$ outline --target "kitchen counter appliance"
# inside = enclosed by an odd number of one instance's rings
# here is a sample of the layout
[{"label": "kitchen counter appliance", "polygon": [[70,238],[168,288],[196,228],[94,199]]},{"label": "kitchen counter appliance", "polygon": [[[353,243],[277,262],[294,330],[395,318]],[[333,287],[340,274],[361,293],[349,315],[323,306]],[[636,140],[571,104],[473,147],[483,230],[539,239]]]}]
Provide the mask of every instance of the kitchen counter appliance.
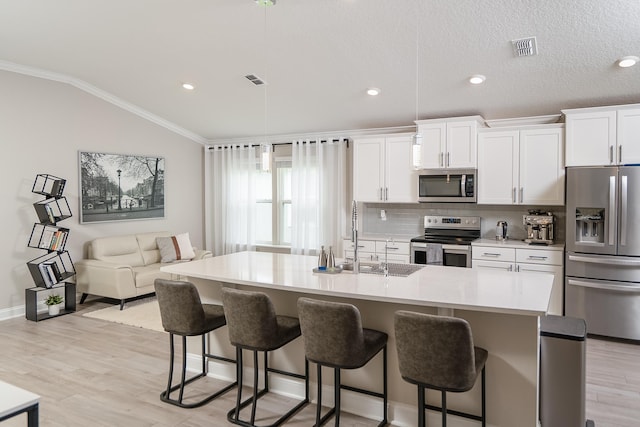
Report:
[{"label": "kitchen counter appliance", "polygon": [[567,169],[567,222],[565,292],[565,313],[568,316],[586,319],[588,333],[625,339],[640,340],[640,208],[640,166],[613,166],[609,167],[576,167]]},{"label": "kitchen counter appliance", "polygon": [[411,239],[411,263],[418,264],[430,264],[471,268],[471,242],[480,237],[480,217],[475,216],[469,217],[424,216],[424,235]]},{"label": "kitchen counter appliance", "polygon": [[554,243],[554,232],[555,218],[552,213],[545,213],[538,211],[529,211],[529,215],[523,215],[523,224],[525,228],[527,237],[524,241],[527,243],[534,245],[548,245]]}]

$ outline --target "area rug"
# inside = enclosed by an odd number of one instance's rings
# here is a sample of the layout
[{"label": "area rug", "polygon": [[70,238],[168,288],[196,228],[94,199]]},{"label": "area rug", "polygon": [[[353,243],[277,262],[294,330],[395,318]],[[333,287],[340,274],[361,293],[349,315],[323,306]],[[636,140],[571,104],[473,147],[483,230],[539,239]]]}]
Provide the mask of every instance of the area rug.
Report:
[{"label": "area rug", "polygon": [[162,332],[164,331],[161,321],[159,306],[155,298],[151,298],[132,302],[125,304],[124,310],[120,310],[119,303],[113,306],[83,314],[84,317],[88,317],[142,328]]}]

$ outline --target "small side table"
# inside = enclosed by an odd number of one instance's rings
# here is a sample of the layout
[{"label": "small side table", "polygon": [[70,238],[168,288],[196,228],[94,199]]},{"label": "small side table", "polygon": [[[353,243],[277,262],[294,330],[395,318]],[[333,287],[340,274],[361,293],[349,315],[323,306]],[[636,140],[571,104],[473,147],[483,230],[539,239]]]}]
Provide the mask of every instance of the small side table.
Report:
[{"label": "small side table", "polygon": [[0,381],[0,422],[13,417],[22,413],[27,413],[27,427],[38,427],[39,423],[39,404],[40,396],[28,391],[2,381]]}]

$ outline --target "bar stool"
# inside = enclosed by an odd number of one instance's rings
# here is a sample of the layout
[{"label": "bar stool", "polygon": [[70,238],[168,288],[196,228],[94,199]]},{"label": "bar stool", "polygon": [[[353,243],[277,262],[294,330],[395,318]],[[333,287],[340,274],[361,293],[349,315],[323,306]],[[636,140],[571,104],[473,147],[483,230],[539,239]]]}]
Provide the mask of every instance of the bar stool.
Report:
[{"label": "bar stool", "polygon": [[[340,416],[340,391],[343,389],[365,394],[383,399],[383,418],[379,426],[387,425],[387,338],[387,334],[379,331],[363,328],[360,313],[354,305],[343,303],[321,301],[308,298],[299,298],[297,303],[305,349],[307,359],[317,364],[318,395],[316,413],[316,427],[324,424],[331,416],[335,415],[335,425],[339,426]],[[356,369],[362,367],[381,351],[383,352],[383,394],[341,384],[340,369]],[[334,387],[335,405],[328,413],[321,417],[322,395],[322,366],[334,368]]]},{"label": "bar stool", "polygon": [[[186,385],[207,375],[207,359],[216,359],[235,364],[234,360],[207,353],[206,348],[206,337],[208,333],[225,325],[226,323],[222,306],[210,304],[202,304],[196,286],[189,282],[157,279],[153,282],[160,310],[163,328],[170,334],[170,364],[167,388],[160,395],[161,401],[185,408],[193,408],[201,406],[232,389],[237,383],[233,383],[194,403],[183,403],[184,391]],[[200,373],[186,380],[187,346],[187,336],[202,336],[202,368]],[[180,384],[172,386],[175,354],[174,343],[174,335],[182,336],[182,372]],[[171,398],[170,394],[179,388],[179,399]]]},{"label": "bar stool", "polygon": [[[266,294],[259,292],[246,291],[223,287],[222,292],[223,305],[228,324],[230,343],[236,347],[237,361],[237,382],[241,385],[238,389],[236,405],[227,415],[227,419],[232,423],[244,426],[255,426],[255,421],[257,401],[269,391],[269,372],[305,380],[305,398],[268,427],[279,426],[303,407],[309,402],[308,367],[308,362],[305,358],[305,375],[269,368],[267,352],[278,349],[300,336],[300,324],[297,318],[285,316],[276,315],[272,302]],[[241,396],[243,380],[243,350],[253,351],[254,379],[253,377],[253,396],[243,402]],[[264,352],[264,388],[258,392],[258,352]],[[252,403],[250,421],[240,419],[240,410]]]},{"label": "bar stool", "polygon": [[[485,393],[485,365],[488,355],[487,351],[474,345],[470,326],[464,319],[403,311],[397,311],[394,320],[399,368],[402,378],[409,383],[416,384],[418,388],[418,427],[425,427],[425,408],[440,411],[442,415],[442,426],[446,427],[447,413],[479,421],[486,426]],[[481,370],[481,382],[482,416],[446,409],[446,392],[465,392],[473,387]],[[425,389],[441,390],[442,407],[427,405],[425,399]]]}]

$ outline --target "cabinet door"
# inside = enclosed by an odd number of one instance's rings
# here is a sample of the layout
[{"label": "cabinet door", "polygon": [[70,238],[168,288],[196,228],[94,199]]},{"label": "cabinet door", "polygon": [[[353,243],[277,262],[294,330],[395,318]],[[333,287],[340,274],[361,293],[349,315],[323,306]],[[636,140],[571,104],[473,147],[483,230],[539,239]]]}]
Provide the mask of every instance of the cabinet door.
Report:
[{"label": "cabinet door", "polygon": [[609,165],[615,163],[616,117],[616,111],[572,113],[566,115],[566,166],[588,166]]},{"label": "cabinet door", "polygon": [[640,109],[631,109],[627,110],[618,110],[617,121],[618,163],[623,164],[636,164],[640,163]]},{"label": "cabinet door", "polygon": [[556,205],[564,205],[564,191],[565,185],[564,180],[563,145],[562,128],[557,128],[546,129],[526,130],[520,131],[519,164],[519,178],[518,203],[523,204]]},{"label": "cabinet door", "polygon": [[412,139],[409,135],[401,137],[392,137],[386,138],[385,159],[385,181],[384,200],[390,202],[399,202],[418,203],[417,176],[417,172],[412,167]]},{"label": "cabinet door", "polygon": [[478,197],[478,204],[516,204],[516,188],[518,173],[518,147],[519,131],[498,131],[496,132],[483,132],[478,135],[478,175],[477,179]]},{"label": "cabinet door", "polygon": [[384,192],[384,152],[385,142],[384,138],[366,138],[354,140],[354,145],[353,196],[355,200],[365,202],[375,202],[383,200]]},{"label": "cabinet door", "polygon": [[535,264],[516,264],[516,271],[524,273],[525,272],[534,272],[541,273],[539,272],[551,273],[554,275],[551,296],[547,313],[557,315],[563,315],[563,266],[555,266]]},{"label": "cabinet door", "polygon": [[418,131],[422,136],[421,159],[421,167],[425,169],[444,168],[444,156],[446,141],[446,126],[444,122],[439,123],[422,124],[418,126]]},{"label": "cabinet door", "polygon": [[446,167],[455,168],[476,168],[477,164],[477,122],[473,121],[461,121],[459,122],[448,122],[446,125],[447,134],[446,132],[446,152],[445,157]]}]

